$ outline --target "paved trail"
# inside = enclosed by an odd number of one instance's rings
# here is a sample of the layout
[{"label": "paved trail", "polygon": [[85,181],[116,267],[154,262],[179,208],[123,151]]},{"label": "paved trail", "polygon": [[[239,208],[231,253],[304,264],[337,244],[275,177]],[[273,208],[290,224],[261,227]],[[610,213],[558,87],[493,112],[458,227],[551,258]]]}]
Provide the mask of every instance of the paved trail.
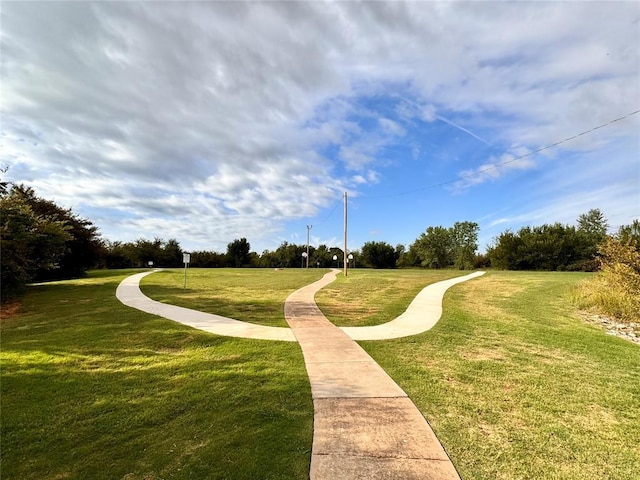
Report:
[{"label": "paved trail", "polygon": [[[160,270],[153,270],[128,276],[117,286],[116,297],[125,305],[218,335],[269,340],[296,341],[296,338],[290,328],[264,326],[155,301],[144,295],[139,286],[141,279]],[[404,313],[395,319],[382,325],[366,327],[341,327],[343,331],[354,340],[379,340],[420,334],[432,328],[440,318],[442,310],[442,298],[446,290],[456,284],[483,274],[485,272],[475,272],[468,275],[439,282],[425,287],[415,298]],[[316,291],[334,280],[339,270],[334,270],[324,276],[321,280],[301,289],[316,288]],[[309,308],[317,309],[312,295]]]},{"label": "paved trail", "polygon": [[130,276],[119,285],[116,295],[124,304],[216,334],[273,340],[298,341],[302,350],[311,385],[314,405],[314,431],[310,474],[311,480],[459,480],[459,475],[427,422],[406,394],[354,340],[371,340],[401,337],[421,333],[431,328],[440,319],[443,294],[451,286],[484,274],[479,272],[430,285],[422,290],[401,316],[386,324],[373,327],[337,327],[327,320],[315,303],[314,294],[335,279],[339,270],[332,270],[321,279],[292,293],[285,302],[285,318],[291,328],[267,327],[152,301],[139,290],[139,280],[153,271]]},{"label": "paved trail", "polygon": [[[314,430],[310,476],[311,480],[397,479],[402,480],[459,480],[457,472],[443,448],[425,419],[405,393],[386,373],[347,333],[330,323],[315,304],[314,296],[317,291],[334,279],[337,272],[333,271],[324,276],[322,280],[298,290],[288,297],[285,304],[285,317],[301,346],[311,385],[314,405]],[[377,335],[384,330],[372,330]],[[389,330],[398,333],[394,326]],[[359,329],[348,329],[355,333]]]}]

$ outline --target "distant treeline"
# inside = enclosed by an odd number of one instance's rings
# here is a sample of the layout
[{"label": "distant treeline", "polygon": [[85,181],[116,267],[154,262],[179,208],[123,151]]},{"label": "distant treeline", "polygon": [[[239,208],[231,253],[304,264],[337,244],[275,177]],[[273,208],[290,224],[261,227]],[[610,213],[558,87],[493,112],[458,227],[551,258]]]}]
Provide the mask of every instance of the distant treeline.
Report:
[{"label": "distant treeline", "polygon": [[[21,292],[26,284],[34,281],[78,277],[91,268],[167,267],[183,266],[183,250],[177,239],[140,239],[126,243],[101,239],[96,226],[72,212],[36,195],[32,188],[0,182],[1,256],[1,292],[3,300]],[[382,241],[367,241],[360,249],[348,252],[350,267],[361,268],[449,268],[468,269],[489,267],[517,270],[570,270],[593,271],[599,269],[598,248],[608,238],[637,249],[640,244],[640,222],[635,219],[631,225],[625,225],[614,235],[607,235],[608,224],[602,213],[596,209],[578,217],[576,226],[554,224],[522,228],[516,232],[508,230],[497,236],[484,254],[477,254],[479,225],[473,222],[456,222],[452,227],[430,226],[407,248],[401,244],[394,246]],[[263,268],[298,268],[307,266],[307,246],[284,242],[274,251],[252,252],[246,237],[229,242],[226,252],[192,251],[190,266],[199,268],[244,267]],[[309,245],[308,258],[309,268],[343,267],[343,250],[334,246],[320,245],[316,247]]]}]

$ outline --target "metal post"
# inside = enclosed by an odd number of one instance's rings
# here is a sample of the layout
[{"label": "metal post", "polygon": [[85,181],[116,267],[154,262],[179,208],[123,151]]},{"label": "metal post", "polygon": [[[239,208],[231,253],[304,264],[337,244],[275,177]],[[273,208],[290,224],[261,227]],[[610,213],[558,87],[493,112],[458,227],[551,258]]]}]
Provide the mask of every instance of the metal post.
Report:
[{"label": "metal post", "polygon": [[187,268],[188,264],[186,263],[185,262],[184,273],[184,277],[183,290],[187,289],[186,288],[187,276]]},{"label": "metal post", "polygon": [[183,261],[185,266],[184,273],[184,277],[183,290],[186,290],[187,276],[187,271],[188,265],[190,262],[191,255],[187,252],[183,252]]}]

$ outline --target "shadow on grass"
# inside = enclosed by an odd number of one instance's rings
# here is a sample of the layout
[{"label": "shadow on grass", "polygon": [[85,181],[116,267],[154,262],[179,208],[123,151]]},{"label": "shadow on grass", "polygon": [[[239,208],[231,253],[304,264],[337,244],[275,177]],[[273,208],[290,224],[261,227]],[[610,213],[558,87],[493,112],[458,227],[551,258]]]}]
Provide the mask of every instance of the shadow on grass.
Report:
[{"label": "shadow on grass", "polygon": [[124,307],[114,297],[115,287],[124,274],[30,287],[20,312],[2,325],[2,478],[274,478],[308,478],[313,412],[309,384],[299,347],[293,344],[228,338],[207,334]]}]

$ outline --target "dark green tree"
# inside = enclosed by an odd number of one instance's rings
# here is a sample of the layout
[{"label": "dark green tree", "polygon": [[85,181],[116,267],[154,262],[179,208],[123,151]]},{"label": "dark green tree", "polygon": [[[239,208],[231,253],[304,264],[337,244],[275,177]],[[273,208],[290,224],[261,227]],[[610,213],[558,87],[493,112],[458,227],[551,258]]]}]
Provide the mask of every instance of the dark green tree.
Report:
[{"label": "dark green tree", "polygon": [[56,278],[69,278],[83,275],[87,269],[95,266],[99,260],[102,249],[102,244],[99,238],[98,228],[93,225],[91,221],[79,217],[70,209],[63,208],[51,201],[37,196],[32,188],[21,185],[14,185],[11,189],[10,195],[21,198],[25,203],[29,205],[36,216],[64,224],[66,229],[70,236],[65,245],[65,250],[53,269],[46,265],[41,265],[37,273],[37,278],[43,279]]},{"label": "dark green tree", "polygon": [[60,262],[66,253],[68,243],[71,239],[68,225],[64,222],[52,217],[35,213],[28,199],[23,194],[23,189],[14,187],[0,195],[0,208],[1,280],[1,294],[3,300],[14,296],[22,292],[27,283],[36,279],[39,272],[59,269]]},{"label": "dark green tree", "polygon": [[377,242],[371,241],[365,243],[362,248],[360,256],[365,265],[378,269],[385,268],[395,268],[397,259],[396,252],[393,246],[385,242]]},{"label": "dark green tree", "polygon": [[323,268],[330,267],[332,260],[332,255],[330,251],[326,245],[322,244],[315,249],[313,253],[310,257],[310,267],[314,267],[319,266]]},{"label": "dark green tree", "polygon": [[179,243],[176,239],[170,239],[162,245],[162,251],[160,261],[160,266],[173,267],[179,267],[184,265],[183,260],[183,252],[181,247]]},{"label": "dark green tree", "polygon": [[231,242],[227,245],[227,258],[229,266],[237,268],[249,265],[250,261],[250,245],[246,238],[240,238],[242,239],[237,239]]},{"label": "dark green tree", "polygon": [[630,225],[624,225],[620,226],[616,235],[616,238],[620,243],[633,246],[640,251],[640,220],[634,219]]},{"label": "dark green tree", "polygon": [[579,216],[577,220],[577,232],[582,236],[582,245],[585,250],[581,255],[586,259],[595,260],[598,251],[598,247],[607,237],[608,222],[602,213],[599,209],[593,209],[588,212]]}]

